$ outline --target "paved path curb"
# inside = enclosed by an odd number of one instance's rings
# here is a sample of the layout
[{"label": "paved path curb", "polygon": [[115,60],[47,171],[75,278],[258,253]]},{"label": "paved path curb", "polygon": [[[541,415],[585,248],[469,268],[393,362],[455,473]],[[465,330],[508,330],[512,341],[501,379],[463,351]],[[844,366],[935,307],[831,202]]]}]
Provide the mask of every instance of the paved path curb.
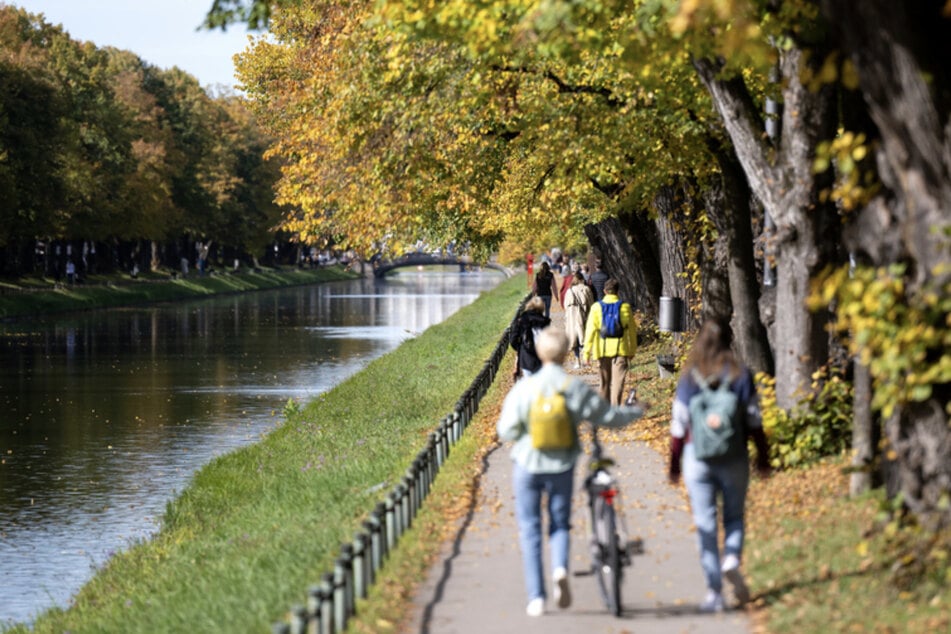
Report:
[{"label": "paved path curb", "polygon": [[[699,633],[750,632],[750,622],[743,611],[730,611],[716,615],[700,615],[696,608],[705,591],[697,556],[696,543],[687,505],[679,490],[667,485],[665,461],[643,442],[615,442],[609,432],[603,438],[606,453],[616,459],[629,535],[643,540],[645,553],[634,557],[633,566],[626,568],[623,588],[624,610],[620,619],[608,614],[601,601],[594,576],[575,576],[589,567],[584,494],[579,490],[584,458],[580,461],[575,474],[576,493],[573,502],[571,556],[573,605],[561,611],[550,600],[543,618],[525,616],[526,599],[521,570],[511,484],[511,464],[506,446],[494,450],[487,458],[476,505],[471,515],[461,522],[455,540],[447,546],[418,589],[406,631],[423,634],[564,633],[652,633],[695,632]],[[596,384],[597,376],[590,369],[581,376]],[[563,312],[552,313],[554,323],[562,324]]]}]

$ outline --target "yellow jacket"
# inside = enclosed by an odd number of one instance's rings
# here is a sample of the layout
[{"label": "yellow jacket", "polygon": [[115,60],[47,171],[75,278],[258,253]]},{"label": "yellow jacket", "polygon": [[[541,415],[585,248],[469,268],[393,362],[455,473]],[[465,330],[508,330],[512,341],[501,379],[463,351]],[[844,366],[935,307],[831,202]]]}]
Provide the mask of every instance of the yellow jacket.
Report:
[{"label": "yellow jacket", "polygon": [[[633,313],[628,303],[622,303],[619,312],[621,323],[625,329],[621,338],[601,338],[600,334],[602,318],[601,303],[595,302],[590,309],[585,330],[585,337],[583,353],[583,360],[598,359],[605,357],[631,357],[635,354],[637,346],[637,328]],[[602,301],[608,305],[620,301],[618,296],[613,294],[606,294]]]}]

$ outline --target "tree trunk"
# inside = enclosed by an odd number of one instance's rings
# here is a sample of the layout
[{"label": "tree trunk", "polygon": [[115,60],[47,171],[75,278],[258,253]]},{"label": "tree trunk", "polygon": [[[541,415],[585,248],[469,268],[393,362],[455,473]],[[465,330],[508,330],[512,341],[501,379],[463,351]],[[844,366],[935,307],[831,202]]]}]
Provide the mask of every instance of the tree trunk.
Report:
[{"label": "tree trunk", "polygon": [[[799,77],[807,62],[802,50],[794,49],[780,51],[780,69],[783,79],[784,106],[782,121],[782,134],[775,161],[764,137],[762,119],[741,77],[724,79],[719,76],[720,64],[708,59],[695,60],[694,65],[720,115],[753,192],[772,216],[776,225],[777,291],[777,311],[774,331],[777,405],[789,411],[810,385],[812,373],[826,360],[828,343],[823,331],[828,315],[810,313],[805,302],[812,276],[833,260],[839,233],[834,230],[835,209],[819,201],[819,192],[823,184],[811,171],[815,149],[819,141],[833,138],[835,133],[835,111],[830,87],[812,91],[801,84]],[[825,57],[822,47],[816,46],[809,58],[813,64],[821,64]]]},{"label": "tree trunk", "polygon": [[[663,282],[662,295],[682,299],[687,310],[685,330],[696,330],[699,325],[698,317],[691,309],[699,304],[699,299],[694,292],[689,289],[684,275],[687,271],[688,257],[684,250],[685,240],[682,228],[687,219],[683,207],[690,204],[682,187],[662,186],[654,198],[654,204],[658,214],[655,223],[657,227],[660,270]],[[709,274],[710,293],[729,303],[728,290],[722,278],[718,280],[713,267],[704,267],[704,258],[702,254],[698,256],[704,274]],[[722,297],[725,289],[726,297]]]},{"label": "tree trunk", "polygon": [[[822,0],[822,10],[838,34],[844,50],[856,68],[862,94],[881,137],[876,166],[886,191],[858,213],[845,235],[848,246],[858,258],[880,267],[899,262],[906,264],[906,293],[911,296],[945,292],[951,282],[951,268],[948,264],[948,211],[951,207],[951,81],[945,61],[951,56],[951,25],[942,13],[942,3],[903,3],[880,0],[852,3],[839,0]],[[900,406],[886,424],[888,440],[897,457],[895,468],[905,503],[924,521],[934,524],[951,523],[951,513],[946,502],[951,490],[951,429],[948,424],[947,408],[951,386],[945,383],[932,386],[932,395],[927,401]]]},{"label": "tree trunk", "polygon": [[161,261],[160,244],[156,241],[152,240],[151,243],[151,247],[150,270],[153,272],[157,271],[160,267]]},{"label": "tree trunk", "polygon": [[850,477],[850,495],[854,497],[866,492],[876,485],[874,481],[874,467],[877,456],[878,434],[874,431],[871,407],[871,376],[867,367],[856,358],[853,363],[853,388],[854,386],[852,437],[852,459],[851,463],[853,470]]},{"label": "tree trunk", "polygon": [[707,198],[706,211],[723,241],[727,256],[722,266],[728,276],[733,328],[738,353],[745,363],[756,372],[764,372],[770,374],[774,373],[773,356],[759,309],[760,287],[757,277],[752,226],[752,199],[746,179],[734,156],[717,149],[714,153],[720,167],[722,186],[709,188],[710,194]]},{"label": "tree trunk", "polygon": [[636,308],[643,311],[651,309],[644,305],[650,302],[650,298],[643,290],[647,285],[643,269],[629,242],[628,237],[618,217],[610,217],[598,223],[586,225],[584,231],[590,243],[601,259],[603,269],[619,282],[620,298],[633,303]]}]

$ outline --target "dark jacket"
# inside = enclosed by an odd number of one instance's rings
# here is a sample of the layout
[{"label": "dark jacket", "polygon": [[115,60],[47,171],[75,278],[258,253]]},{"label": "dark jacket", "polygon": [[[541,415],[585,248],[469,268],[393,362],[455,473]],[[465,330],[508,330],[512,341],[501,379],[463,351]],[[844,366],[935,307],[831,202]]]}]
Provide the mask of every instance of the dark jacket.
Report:
[{"label": "dark jacket", "polygon": [[517,353],[519,369],[531,372],[537,371],[542,365],[535,351],[534,342],[534,332],[542,330],[550,324],[552,320],[533,310],[521,313],[516,321],[511,338],[510,345]]}]

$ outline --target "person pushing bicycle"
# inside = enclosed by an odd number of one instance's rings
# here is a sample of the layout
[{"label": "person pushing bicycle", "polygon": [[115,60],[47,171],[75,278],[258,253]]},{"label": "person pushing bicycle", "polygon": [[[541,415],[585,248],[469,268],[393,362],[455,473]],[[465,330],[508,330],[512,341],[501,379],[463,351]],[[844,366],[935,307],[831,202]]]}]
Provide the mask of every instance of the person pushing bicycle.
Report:
[{"label": "person pushing bicycle", "polygon": [[568,579],[569,537],[574,468],[581,451],[577,428],[584,420],[598,426],[620,428],[643,416],[645,410],[640,404],[612,406],[587,384],[567,374],[562,367],[568,351],[567,337],[559,328],[548,327],[539,334],[535,342],[536,352],[543,365],[538,371],[515,384],[504,401],[497,427],[499,438],[504,441],[514,441],[510,454],[513,461],[513,484],[525,583],[528,599],[526,614],[534,617],[544,614],[546,595],[542,558],[541,511],[542,493],[546,493],[549,518],[549,545],[553,570],[553,597],[558,608],[570,607],[571,597]]}]

